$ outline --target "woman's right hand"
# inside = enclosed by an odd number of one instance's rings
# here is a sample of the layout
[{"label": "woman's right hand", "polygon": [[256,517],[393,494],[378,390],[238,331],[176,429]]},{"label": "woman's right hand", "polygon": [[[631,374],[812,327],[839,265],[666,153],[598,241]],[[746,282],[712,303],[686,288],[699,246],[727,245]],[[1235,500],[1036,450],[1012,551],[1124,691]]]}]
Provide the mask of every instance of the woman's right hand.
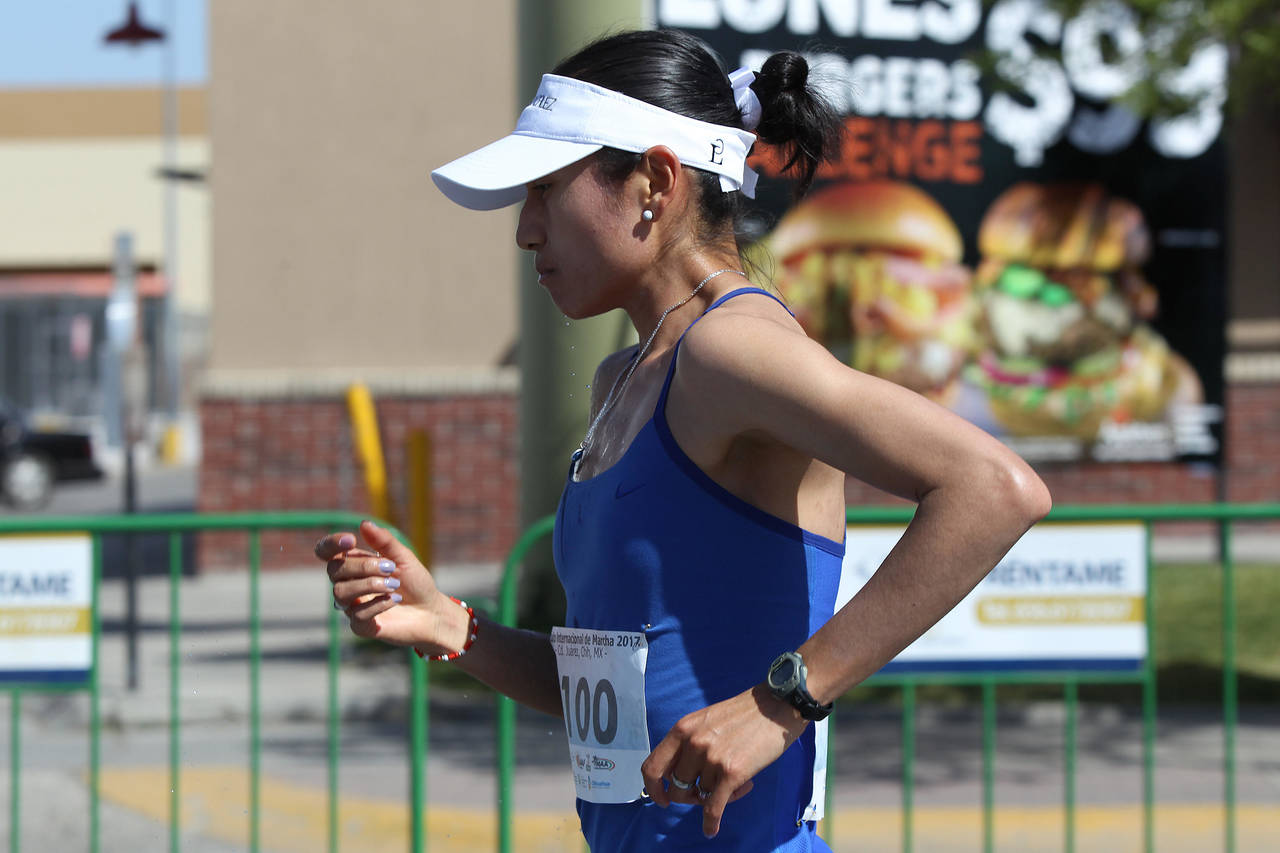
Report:
[{"label": "woman's right hand", "polygon": [[389,532],[370,521],[363,521],[358,532],[368,548],[357,547],[357,536],[349,532],[335,533],[321,539],[315,546],[315,555],[326,562],[335,604],[347,614],[354,634],[398,645],[413,645],[425,654],[432,655],[457,651],[466,639],[467,621],[465,611],[438,590],[431,575],[414,554]]}]

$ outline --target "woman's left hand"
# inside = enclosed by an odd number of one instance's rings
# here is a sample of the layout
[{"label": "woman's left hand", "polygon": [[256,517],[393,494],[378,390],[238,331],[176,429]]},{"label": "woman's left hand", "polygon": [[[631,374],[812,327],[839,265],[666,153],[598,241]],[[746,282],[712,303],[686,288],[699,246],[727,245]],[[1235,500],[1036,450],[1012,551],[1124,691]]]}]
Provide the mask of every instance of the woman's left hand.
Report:
[{"label": "woman's left hand", "polygon": [[[703,805],[703,833],[710,838],[718,833],[725,806],[751,791],[754,775],[780,757],[787,747],[800,736],[808,722],[794,708],[773,696],[765,685],[761,684],[746,692],[683,717],[654,749],[641,767],[647,791],[657,805],[664,807],[673,802]],[[688,789],[681,789],[672,779],[689,783]]]}]

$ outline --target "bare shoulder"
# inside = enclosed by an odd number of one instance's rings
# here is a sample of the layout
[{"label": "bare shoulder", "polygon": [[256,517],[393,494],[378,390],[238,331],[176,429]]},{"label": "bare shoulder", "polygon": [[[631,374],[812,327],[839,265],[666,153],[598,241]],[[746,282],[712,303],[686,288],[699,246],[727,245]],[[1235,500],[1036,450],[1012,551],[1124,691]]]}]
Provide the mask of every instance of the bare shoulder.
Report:
[{"label": "bare shoulder", "polygon": [[699,375],[720,383],[729,375],[762,378],[784,355],[788,361],[798,358],[812,366],[840,367],[826,349],[808,337],[794,317],[777,301],[762,294],[745,294],[729,301],[706,315],[689,331],[681,348],[678,381],[682,374],[695,382]]}]

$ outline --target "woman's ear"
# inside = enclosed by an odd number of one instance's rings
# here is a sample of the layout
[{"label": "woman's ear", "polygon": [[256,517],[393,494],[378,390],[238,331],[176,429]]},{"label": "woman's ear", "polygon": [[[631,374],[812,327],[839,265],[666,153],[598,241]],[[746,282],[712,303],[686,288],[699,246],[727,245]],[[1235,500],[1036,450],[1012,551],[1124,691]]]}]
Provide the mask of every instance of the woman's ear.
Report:
[{"label": "woman's ear", "polygon": [[639,179],[637,188],[641,194],[640,203],[643,209],[652,211],[656,218],[663,210],[675,197],[677,188],[684,178],[682,165],[674,153],[667,146],[655,146],[644,152],[634,173]]}]

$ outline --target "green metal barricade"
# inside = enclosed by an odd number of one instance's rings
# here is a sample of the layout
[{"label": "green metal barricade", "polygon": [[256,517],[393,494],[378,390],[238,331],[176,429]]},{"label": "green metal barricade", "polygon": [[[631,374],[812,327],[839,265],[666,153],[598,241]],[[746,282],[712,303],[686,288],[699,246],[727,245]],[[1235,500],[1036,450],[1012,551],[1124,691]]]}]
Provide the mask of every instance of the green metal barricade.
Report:
[{"label": "green metal barricade", "polygon": [[[1075,778],[1076,752],[1075,735],[1078,689],[1082,683],[1125,682],[1141,684],[1143,716],[1143,839],[1146,853],[1155,851],[1155,785],[1156,677],[1151,541],[1153,524],[1164,522],[1216,522],[1222,571],[1222,706],[1224,741],[1224,849],[1229,853],[1236,851],[1236,790],[1235,746],[1237,719],[1236,611],[1231,531],[1232,522],[1280,521],[1280,503],[1260,504],[1056,506],[1046,522],[1142,522],[1147,540],[1145,618],[1148,651],[1143,669],[1135,674],[1055,671],[1015,673],[1000,672],[926,675],[875,675],[865,683],[897,685],[902,693],[902,851],[914,850],[913,819],[916,689],[923,684],[978,685],[982,696],[982,820],[983,850],[990,853],[995,847],[994,763],[996,724],[996,688],[1002,684],[1056,684],[1062,686],[1065,709],[1064,734],[1064,850],[1075,851]],[[512,851],[512,791],[514,768],[514,702],[500,695],[497,724],[499,849],[504,853]],[[514,546],[506,561],[499,603],[499,620],[510,627],[516,624],[518,574],[528,549],[554,529],[550,516],[533,524]],[[908,508],[849,508],[847,518],[849,525],[907,524],[915,511]],[[832,714],[828,743],[828,781],[824,838],[832,844],[835,831],[831,824],[836,720]]]},{"label": "green metal barricade", "polygon": [[[1064,724],[1064,848],[1075,850],[1075,729],[1078,686],[1104,680],[1140,683],[1143,709],[1143,831],[1145,851],[1154,851],[1156,677],[1150,544],[1152,524],[1163,522],[1206,521],[1217,523],[1222,567],[1223,694],[1225,850],[1236,850],[1235,744],[1237,716],[1235,587],[1231,535],[1233,521],[1280,521],[1280,504],[1059,507],[1047,521],[1074,522],[1141,522],[1148,533],[1146,619],[1148,656],[1139,674],[1107,676],[1094,673],[970,673],[963,675],[878,675],[868,683],[896,685],[902,694],[902,850],[912,851],[916,691],[923,684],[964,684],[981,686],[983,714],[983,849],[994,849],[994,762],[996,691],[999,684],[1060,684],[1066,712]],[[258,595],[262,531],[305,528],[354,529],[362,518],[349,512],[304,513],[104,516],[73,518],[0,518],[0,534],[86,533],[93,542],[93,660],[88,684],[74,687],[3,683],[0,689],[10,694],[10,851],[17,851],[20,837],[21,711],[23,693],[35,690],[83,690],[89,693],[90,850],[96,853],[100,846],[99,815],[100,736],[98,662],[101,622],[97,607],[103,560],[102,537],[108,534],[163,533],[169,536],[169,777],[169,850],[180,851],[181,733],[178,698],[181,681],[179,599],[181,591],[183,533],[242,530],[248,534],[249,597],[249,850],[260,850],[261,714],[260,710],[261,610]],[[416,853],[425,849],[425,770],[428,715],[426,666],[407,651],[410,670],[410,850]],[[338,803],[339,734],[338,671],[342,620],[336,611],[328,612],[328,850],[339,850]],[[497,727],[497,813],[499,850],[512,850],[515,710],[512,700],[499,696]],[[515,625],[519,570],[530,547],[553,530],[551,517],[530,526],[506,559],[497,613],[502,624]],[[849,509],[849,524],[904,524],[911,519],[912,509]],[[830,822],[833,784],[828,784],[827,815]],[[829,841],[836,831],[829,821],[823,830]],[[829,751],[838,734],[833,716]],[[835,769],[829,752],[828,773]]]},{"label": "green metal barricade", "polygon": [[[182,766],[180,761],[181,725],[179,706],[181,667],[179,648],[182,630],[179,614],[182,569],[182,534],[218,531],[241,531],[248,534],[249,595],[247,603],[250,637],[249,662],[249,851],[260,850],[261,708],[261,610],[258,591],[261,562],[261,535],[264,530],[335,529],[355,530],[364,517],[348,512],[283,512],[279,513],[165,514],[44,518],[32,517],[0,519],[0,535],[80,533],[91,536],[93,561],[91,664],[88,685],[60,686],[3,682],[0,691],[10,694],[10,852],[20,850],[21,704],[23,693],[40,690],[83,690],[89,693],[89,841],[91,853],[100,850],[99,787],[100,774],[99,651],[102,627],[98,604],[103,565],[103,536],[109,534],[167,534],[169,538],[169,784],[169,851],[180,851],[180,812]],[[425,851],[425,770],[428,717],[426,665],[407,649],[410,673],[409,715],[410,753],[409,827],[411,853]],[[328,851],[339,853],[338,805],[339,801],[340,723],[338,681],[340,640],[345,626],[336,610],[328,610],[328,695],[327,724],[328,778]],[[404,537],[386,524],[401,541]]]}]

